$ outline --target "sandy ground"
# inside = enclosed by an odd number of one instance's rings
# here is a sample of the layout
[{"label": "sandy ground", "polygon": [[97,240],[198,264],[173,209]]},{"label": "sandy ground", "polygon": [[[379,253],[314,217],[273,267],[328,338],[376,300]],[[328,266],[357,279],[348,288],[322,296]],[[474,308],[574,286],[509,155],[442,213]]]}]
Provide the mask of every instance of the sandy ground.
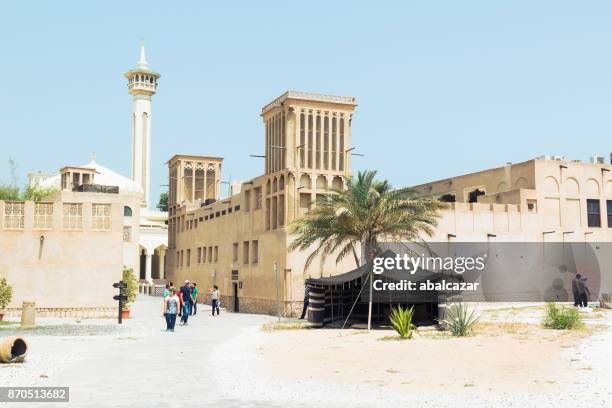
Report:
[{"label": "sandy ground", "polygon": [[[542,307],[503,307],[492,310],[489,305],[476,334],[466,338],[454,338],[433,330],[424,330],[412,340],[398,341],[389,339],[393,333],[387,330],[375,330],[369,333],[363,330],[285,330],[266,333],[253,331],[247,339],[236,339],[227,347],[251,349],[248,369],[259,374],[249,385],[236,383],[235,390],[254,400],[273,393],[278,401],[308,401],[309,405],[353,407],[384,406],[394,407],[398,405],[448,407],[572,407],[579,405],[594,407],[612,407],[612,393],[609,388],[612,383],[612,311],[585,314],[588,330],[576,332],[546,330],[540,326]],[[230,365],[239,363],[230,359]]]},{"label": "sandy ground", "polygon": [[[186,327],[178,327],[174,334],[165,332],[158,298],[141,297],[134,306],[132,318],[120,326],[110,320],[40,319],[38,329],[17,333],[27,337],[31,348],[25,364],[0,365],[0,386],[69,386],[71,403],[38,404],[42,407],[282,407],[465,407],[611,407],[612,397],[609,386],[612,382],[612,311],[588,314],[589,331],[565,332],[545,330],[540,327],[541,309],[536,307],[499,306],[494,310],[484,310],[483,322],[476,336],[458,339],[430,330],[424,330],[412,340],[400,341],[385,339],[394,333],[389,330],[305,330],[263,331],[262,326],[276,320],[269,316],[225,313],[213,318],[208,307],[201,306],[198,316]],[[0,336],[16,332],[2,325]],[[36,404],[11,404],[32,407]]]}]

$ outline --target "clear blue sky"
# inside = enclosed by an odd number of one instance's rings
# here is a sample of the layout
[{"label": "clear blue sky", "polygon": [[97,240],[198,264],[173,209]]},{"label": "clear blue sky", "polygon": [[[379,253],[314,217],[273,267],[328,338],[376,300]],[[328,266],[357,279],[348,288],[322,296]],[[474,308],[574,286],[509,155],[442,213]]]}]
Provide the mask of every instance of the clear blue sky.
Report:
[{"label": "clear blue sky", "polygon": [[156,197],[167,183],[166,160],[177,153],[225,156],[224,179],[243,180],[263,173],[263,162],[247,155],[263,153],[263,129],[259,108],[288,89],[357,96],[359,105],[352,125],[355,150],[367,156],[353,158],[354,169],[374,168],[399,187],[529,159],[545,153],[584,159],[593,154],[607,155],[612,149],[612,6],[611,2],[539,1],[455,1],[379,3],[367,2],[221,2],[209,6],[201,2],[100,2],[95,7],[86,2],[4,2],[0,8],[0,180],[9,181],[8,156],[17,160],[22,183],[30,170],[58,170],[62,165],[87,163],[94,150],[100,163],[125,175],[130,175],[130,100],[122,74],[136,63],[139,40],[145,38],[150,66],[162,74],[153,107],[152,184]]}]

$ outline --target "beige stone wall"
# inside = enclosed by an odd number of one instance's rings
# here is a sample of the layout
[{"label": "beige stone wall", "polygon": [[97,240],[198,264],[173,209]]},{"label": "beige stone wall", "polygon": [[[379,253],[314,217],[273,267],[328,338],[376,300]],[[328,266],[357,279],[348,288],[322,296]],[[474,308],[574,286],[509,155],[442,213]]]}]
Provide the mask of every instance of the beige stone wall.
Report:
[{"label": "beige stone wall", "polygon": [[535,161],[531,160],[526,162],[508,165],[501,167],[463,175],[451,177],[447,179],[431,182],[415,186],[414,188],[426,196],[440,197],[445,194],[454,194],[457,202],[468,202],[468,196],[469,192],[478,189],[485,192],[487,195],[506,192],[521,189],[533,189],[536,187],[535,170]]},{"label": "beige stone wall", "polygon": [[[69,308],[64,307],[58,308],[36,308],[36,317],[57,317],[80,318],[116,318],[118,314],[118,308],[116,304],[114,307],[102,308],[89,308],[85,307]],[[19,317],[21,314],[21,308],[8,308],[5,314],[9,317]]]},{"label": "beige stone wall", "polygon": [[[170,204],[168,267],[170,279],[179,284],[188,279],[195,282],[207,292],[214,283],[219,286],[222,295],[233,299],[236,289],[243,311],[276,313],[277,288],[285,313],[301,306],[304,294],[304,280],[311,276],[327,276],[341,273],[355,266],[352,257],[337,265],[333,256],[324,263],[317,258],[305,272],[305,260],[309,253],[289,253],[287,248],[291,240],[286,229],[292,220],[305,214],[319,197],[330,193],[330,189],[344,187],[346,177],[351,174],[351,122],[355,104],[354,98],[287,92],[262,109],[265,145],[264,174],[242,184],[239,193],[202,208],[201,203],[188,200],[180,180],[184,161],[211,161],[209,157],[175,156],[169,162],[170,186],[176,186]],[[199,258],[200,248],[206,248],[206,262]],[[246,262],[245,248],[248,244],[248,258]],[[274,271],[275,262],[278,267],[278,275]],[[214,257],[210,261],[209,251]],[[257,251],[253,249],[256,241]]]},{"label": "beige stone wall", "polygon": [[[287,247],[292,238],[288,237],[287,226],[294,217],[291,201],[297,199],[290,182],[281,190],[266,192],[267,181],[282,174],[257,177],[253,183],[243,187],[241,193],[208,206],[189,211],[183,206],[179,211],[179,222],[175,249],[168,256],[169,279],[178,285],[186,279],[197,282],[201,289],[209,290],[214,284],[218,285],[222,294],[233,297],[233,283],[241,283],[242,287],[237,289],[239,298],[250,298],[252,304],[276,299],[276,277],[274,273],[274,262],[278,263],[278,283],[281,301],[302,301],[304,292],[303,287],[305,278],[334,275],[355,267],[352,257],[336,265],[334,257],[322,264],[317,260],[304,272],[305,260],[309,252],[288,252]],[[277,206],[284,206],[286,214],[285,221],[277,220],[276,228],[266,221],[266,211],[272,211],[266,202],[277,198]],[[262,205],[258,208],[253,190],[262,189]],[[198,263],[198,248],[206,248],[206,261],[202,262],[202,249]],[[245,262],[245,242],[249,246],[248,262]],[[257,241],[257,253],[255,262],[253,249],[254,241]],[[238,279],[232,279],[232,271],[238,271]],[[313,189],[311,194],[322,193],[326,192]],[[211,262],[209,255],[211,247],[213,258]],[[237,244],[237,258],[233,255]],[[289,174],[283,173],[290,180]],[[190,261],[186,260],[189,252]]]},{"label": "beige stone wall", "polygon": [[[457,202],[444,212],[433,240],[446,240],[449,234],[456,235],[456,239],[464,241],[486,239],[488,234],[497,234],[497,240],[578,242],[589,241],[612,242],[612,227],[608,222],[607,205],[612,199],[612,166],[608,165],[550,160],[532,160],[527,162],[457,177],[418,186],[418,190],[435,197],[454,191],[466,191],[481,186],[486,190],[486,195],[478,197],[478,203],[466,203],[462,194],[457,195]],[[601,227],[589,226],[587,214],[587,200],[599,201]],[[519,183],[525,187],[501,192],[494,187],[507,182],[516,187],[517,180],[524,180]]]},{"label": "beige stone wall", "polygon": [[[46,310],[91,308],[104,309],[117,307],[112,297],[117,292],[111,284],[121,279],[121,271],[126,262],[137,262],[138,228],[134,228],[130,243],[123,240],[124,224],[138,225],[140,196],[62,191],[52,198],[53,214],[47,229],[35,224],[35,202],[27,201],[24,205],[23,228],[8,228],[4,200],[0,202],[0,276],[5,277],[14,288],[14,297],[8,308],[20,308],[22,301],[35,301],[37,308]],[[78,203],[82,205],[82,227],[72,230],[64,228],[63,203]],[[95,229],[92,213],[93,204],[110,204],[110,228],[106,230]],[[128,205],[133,209],[131,220],[124,220],[124,205]],[[125,260],[124,254],[132,255]]]}]

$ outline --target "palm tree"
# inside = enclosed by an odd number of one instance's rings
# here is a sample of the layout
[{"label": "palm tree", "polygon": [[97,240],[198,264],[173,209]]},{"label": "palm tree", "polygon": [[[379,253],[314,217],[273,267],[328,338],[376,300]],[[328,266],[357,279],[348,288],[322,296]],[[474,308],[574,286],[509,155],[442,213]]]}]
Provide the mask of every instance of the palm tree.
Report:
[{"label": "palm tree", "polygon": [[[413,241],[424,235],[430,236],[437,223],[439,209],[446,207],[444,203],[419,196],[417,192],[411,189],[393,189],[387,180],[375,180],[376,171],[364,171],[347,180],[346,190],[332,190],[334,194],[328,195],[318,201],[316,207],[291,224],[290,231],[295,237],[288,250],[305,250],[315,243],[317,248],[306,258],[305,270],[316,257],[320,255],[322,263],[330,255],[336,254],[336,263],[348,256],[352,255],[357,267],[371,262],[380,253],[379,241]],[[368,324],[368,330],[371,326],[372,292],[372,275],[370,271],[370,294]]]}]

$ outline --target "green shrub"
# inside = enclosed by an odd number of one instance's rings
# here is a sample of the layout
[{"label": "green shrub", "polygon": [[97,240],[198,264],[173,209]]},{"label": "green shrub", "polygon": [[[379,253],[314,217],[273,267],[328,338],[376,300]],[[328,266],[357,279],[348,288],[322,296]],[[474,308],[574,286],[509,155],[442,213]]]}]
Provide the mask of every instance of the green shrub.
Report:
[{"label": "green shrub", "polygon": [[471,335],[475,326],[480,318],[475,309],[469,310],[467,306],[462,303],[458,303],[450,306],[446,312],[446,318],[441,322],[445,323],[453,336],[461,337]]},{"label": "green shrub", "polygon": [[29,186],[24,188],[22,195],[22,199],[25,200],[37,201],[41,201],[53,195],[59,191],[57,188],[53,187],[45,188],[38,186]]},{"label": "green shrub", "polygon": [[128,286],[123,290],[123,294],[127,295],[127,301],[123,303],[123,310],[125,311],[129,310],[130,304],[134,302],[136,298],[138,291],[138,281],[135,276],[132,268],[123,268],[122,280]]},{"label": "green shrub", "polygon": [[12,288],[7,282],[6,278],[2,278],[0,281],[0,309],[5,309],[12,299],[13,292]]},{"label": "green shrub", "polygon": [[579,328],[583,326],[582,318],[579,312],[576,308],[564,306],[559,306],[553,302],[547,302],[545,312],[544,321],[543,323],[545,327],[558,330],[570,330]]},{"label": "green shrub", "polygon": [[412,321],[414,313],[414,307],[407,308],[403,308],[400,306],[392,307],[390,315],[390,321],[393,327],[402,339],[408,339],[412,338],[413,332],[418,330],[416,326]]}]

